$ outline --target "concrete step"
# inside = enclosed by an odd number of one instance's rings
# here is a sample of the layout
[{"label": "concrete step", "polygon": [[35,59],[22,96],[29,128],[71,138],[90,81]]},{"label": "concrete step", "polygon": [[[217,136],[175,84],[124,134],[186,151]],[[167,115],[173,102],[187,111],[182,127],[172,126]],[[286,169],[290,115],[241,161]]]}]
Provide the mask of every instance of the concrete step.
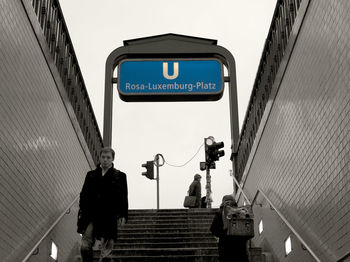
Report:
[{"label": "concrete step", "polygon": [[[111,257],[106,260],[106,262],[218,262],[218,256],[216,255],[194,255],[184,256],[180,255],[176,256],[168,256],[165,254],[162,256],[129,256],[115,257]],[[81,258],[77,256],[74,260],[74,262],[81,262]],[[94,257],[94,262],[98,262],[98,257]]]},{"label": "concrete step", "polygon": [[144,239],[144,242],[138,242],[136,243],[132,241],[127,242],[123,242],[117,241],[116,245],[115,243],[115,248],[123,250],[124,249],[132,249],[161,248],[165,249],[166,248],[185,248],[190,247],[197,248],[201,247],[202,248],[217,248],[217,244],[216,240],[203,242],[204,241],[187,241],[177,242],[173,241],[159,242],[150,242],[146,240],[148,239]]},{"label": "concrete step", "polygon": [[[214,255],[218,255],[218,251],[217,247],[197,248],[192,247],[189,247],[185,248],[147,248],[133,249],[129,248],[121,249],[115,249],[113,250],[111,255],[112,257],[135,256],[161,256],[165,255],[170,256],[175,256],[180,255],[185,256]],[[101,251],[94,251],[94,256],[99,256],[100,252]]]},{"label": "concrete step", "polygon": [[197,223],[211,224],[213,217],[203,218],[184,218],[172,217],[167,219],[163,218],[149,217],[136,217],[134,218],[129,218],[127,223],[126,224],[126,225],[133,224],[140,224],[144,223],[149,224],[160,224],[179,223],[192,223],[190,224]]},{"label": "concrete step", "polygon": [[174,232],[170,233],[166,232],[141,232],[129,233],[121,232],[119,233],[119,237],[126,237],[130,238],[131,237],[135,239],[135,240],[139,238],[167,238],[171,236],[172,237],[185,237],[183,238],[190,237],[202,237],[213,238],[212,234],[208,231],[199,231],[197,232]]},{"label": "concrete step", "polygon": [[265,262],[273,262],[274,260],[272,254],[269,252],[262,252],[262,260],[260,261]]},{"label": "concrete step", "polygon": [[140,214],[145,215],[182,215],[186,214],[189,215],[193,214],[194,215],[198,215],[213,214],[218,210],[216,209],[209,210],[203,209],[196,209],[192,210],[180,210],[170,211],[172,210],[166,211],[148,211],[146,212],[129,210],[128,213],[130,215],[136,215]]},{"label": "concrete step", "polygon": [[133,243],[141,243],[139,244],[146,243],[169,243],[167,244],[174,243],[182,242],[185,243],[195,242],[210,243],[216,243],[216,239],[212,236],[208,237],[207,236],[187,237],[180,236],[180,237],[169,236],[157,237],[149,237],[141,238],[141,237],[136,239],[132,237],[124,236],[118,238],[117,243],[128,243],[132,244]]},{"label": "concrete step", "polygon": [[130,214],[137,214],[141,213],[143,214],[156,213],[160,214],[169,213],[175,214],[173,213],[214,213],[219,209],[215,208],[210,209],[202,208],[195,208],[191,209],[158,209],[160,210],[152,209],[129,209],[128,212]]},{"label": "concrete step", "polygon": [[191,220],[196,219],[197,221],[202,219],[207,220],[213,219],[214,215],[210,214],[204,215],[180,215],[176,216],[170,215],[147,215],[139,214],[141,215],[130,216],[128,217],[128,221],[131,221],[135,219],[138,220],[166,220],[170,221],[183,220]]},{"label": "concrete step", "polygon": [[153,217],[202,217],[211,216],[211,217],[215,214],[216,210],[216,209],[207,210],[205,209],[196,209],[194,210],[190,209],[192,210],[188,210],[162,211],[156,211],[158,210],[152,211],[145,211],[147,212],[129,210],[128,212],[128,216],[131,217],[145,216],[146,217],[150,216]]},{"label": "concrete step", "polygon": [[210,228],[211,223],[192,223],[194,222],[186,223],[173,223],[167,222],[169,223],[136,223],[138,224],[128,223],[124,225],[124,226],[120,228],[120,230],[135,229],[142,230],[146,228],[148,229],[151,228],[198,228]]},{"label": "concrete step", "polygon": [[262,248],[258,247],[252,247],[250,248],[249,249],[249,258],[250,262],[263,262]]},{"label": "concrete step", "polygon": [[138,233],[142,230],[142,233],[166,233],[171,234],[176,233],[197,232],[208,232],[210,231],[208,226],[186,227],[186,225],[175,227],[167,227],[169,228],[163,227],[154,227],[134,228],[132,227],[120,229],[119,234],[133,234]]}]

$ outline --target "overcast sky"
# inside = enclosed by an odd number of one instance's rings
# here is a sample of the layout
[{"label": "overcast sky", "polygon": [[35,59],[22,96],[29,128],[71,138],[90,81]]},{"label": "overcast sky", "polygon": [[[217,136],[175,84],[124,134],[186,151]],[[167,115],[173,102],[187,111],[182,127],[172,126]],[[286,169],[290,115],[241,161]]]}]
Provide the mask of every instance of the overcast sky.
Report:
[{"label": "overcast sky", "polygon": [[[253,0],[249,1],[233,0],[179,0],[175,1],[161,0],[101,0],[60,0],[62,10],[101,132],[103,131],[104,87],[105,62],[109,54],[115,49],[123,45],[123,41],[138,38],[171,33],[218,40],[218,44],[229,50],[234,56],[236,63],[239,118],[239,129],[241,129],[263,48],[269,29],[276,2],[276,0]],[[223,195],[233,193],[233,183],[229,173],[232,166],[230,159],[231,147],[228,89],[226,87],[223,98],[216,102],[184,102],[152,103],[148,102],[130,103],[121,101],[116,90],[114,94],[112,147],[116,150],[115,167],[128,174],[129,204],[130,209],[156,208],[156,181],[145,178],[141,173],[146,170],[140,166],[148,160],[152,160],[157,153],[161,153],[167,163],[160,168],[160,208],[182,208],[183,200],[194,175],[198,173],[202,175],[202,195],[206,195],[205,184],[205,171],[199,171],[199,162],[204,161],[204,147],[201,147],[205,137],[214,136],[217,141],[224,141],[226,155],[216,163],[217,169],[211,170],[213,207],[219,207]],[[172,165],[181,166],[194,157],[189,163],[182,167],[173,167]]]}]

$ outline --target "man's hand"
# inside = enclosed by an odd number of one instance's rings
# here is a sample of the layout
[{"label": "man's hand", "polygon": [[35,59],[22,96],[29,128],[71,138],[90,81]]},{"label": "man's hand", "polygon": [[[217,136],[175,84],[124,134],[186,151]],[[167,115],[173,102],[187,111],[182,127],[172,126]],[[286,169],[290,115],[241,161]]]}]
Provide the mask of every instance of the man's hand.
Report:
[{"label": "man's hand", "polygon": [[126,223],[126,219],[123,217],[119,218],[118,219],[118,226],[122,226]]}]

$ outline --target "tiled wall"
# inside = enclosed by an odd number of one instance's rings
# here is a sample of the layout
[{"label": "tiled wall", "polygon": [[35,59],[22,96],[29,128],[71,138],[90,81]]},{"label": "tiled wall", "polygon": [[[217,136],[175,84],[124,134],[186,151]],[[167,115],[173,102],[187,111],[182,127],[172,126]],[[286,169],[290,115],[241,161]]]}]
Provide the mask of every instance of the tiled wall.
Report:
[{"label": "tiled wall", "polygon": [[[350,105],[350,66],[349,61],[350,25],[349,20],[350,4],[348,0],[331,1],[325,0],[312,0],[309,5],[295,45],[280,86],[248,174],[245,186],[252,197],[259,186],[260,187],[323,261],[335,261],[350,251]],[[296,255],[287,261],[300,261]],[[284,257],[279,257],[280,261],[286,261]]]},{"label": "tiled wall", "polygon": [[0,261],[21,261],[33,246],[78,194],[81,188],[86,171],[90,168],[89,163],[75,132],[54,80],[21,2],[17,0],[5,0],[0,2],[0,117],[0,235]]}]

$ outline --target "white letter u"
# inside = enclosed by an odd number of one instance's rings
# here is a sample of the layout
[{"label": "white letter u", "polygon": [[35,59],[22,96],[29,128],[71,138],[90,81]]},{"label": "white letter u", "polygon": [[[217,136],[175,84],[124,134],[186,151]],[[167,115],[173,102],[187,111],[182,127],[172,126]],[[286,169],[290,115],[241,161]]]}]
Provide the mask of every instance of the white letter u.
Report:
[{"label": "white letter u", "polygon": [[163,76],[167,79],[171,80],[177,78],[179,74],[179,66],[178,62],[175,62],[173,63],[174,65],[173,75],[171,76],[168,75],[168,64],[167,62],[163,62]]}]

